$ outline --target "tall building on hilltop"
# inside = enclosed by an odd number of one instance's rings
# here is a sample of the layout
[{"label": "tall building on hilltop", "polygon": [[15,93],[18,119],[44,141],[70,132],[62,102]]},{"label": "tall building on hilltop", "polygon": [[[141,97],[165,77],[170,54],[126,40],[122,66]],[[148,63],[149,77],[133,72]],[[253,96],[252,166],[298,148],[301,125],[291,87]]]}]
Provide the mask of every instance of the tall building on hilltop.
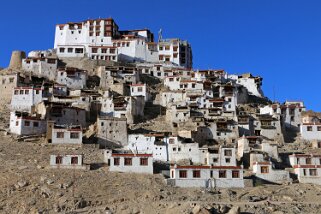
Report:
[{"label": "tall building on hilltop", "polygon": [[64,24],[60,24],[56,25],[55,42],[54,47],[56,50],[58,57],[87,57],[98,60],[133,62],[143,62],[160,63],[158,62],[172,63],[176,65],[188,68],[192,68],[192,52],[190,44],[186,41],[178,39],[161,39],[158,43],[154,41],[154,34],[148,29],[124,30],[120,31],[118,26],[112,18],[108,18],[106,19],[102,19],[88,20],[80,22],[71,22]]}]

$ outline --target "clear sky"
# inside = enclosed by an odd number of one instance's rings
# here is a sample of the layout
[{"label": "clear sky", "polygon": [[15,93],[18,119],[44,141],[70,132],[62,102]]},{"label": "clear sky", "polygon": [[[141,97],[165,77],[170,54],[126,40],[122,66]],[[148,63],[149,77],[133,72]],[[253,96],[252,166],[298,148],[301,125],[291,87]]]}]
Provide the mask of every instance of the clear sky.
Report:
[{"label": "clear sky", "polygon": [[194,67],[203,69],[214,68],[224,69],[230,73],[241,73],[248,72],[264,77],[263,88],[266,96],[273,100],[274,98],[282,102],[286,100],[301,100],[305,101],[307,108],[317,111],[321,111],[321,18],[321,0],[163,0],[159,1],[147,0],[112,0],[22,0],[8,1],[1,1],[0,24],[1,28],[0,57],[0,67],[6,67],[9,63],[11,50],[22,50],[27,51],[53,48],[55,24],[73,21],[81,21],[90,18],[113,17],[121,29],[149,28],[156,34],[161,27],[163,31],[163,37],[177,37],[189,40],[192,45],[194,60]]}]

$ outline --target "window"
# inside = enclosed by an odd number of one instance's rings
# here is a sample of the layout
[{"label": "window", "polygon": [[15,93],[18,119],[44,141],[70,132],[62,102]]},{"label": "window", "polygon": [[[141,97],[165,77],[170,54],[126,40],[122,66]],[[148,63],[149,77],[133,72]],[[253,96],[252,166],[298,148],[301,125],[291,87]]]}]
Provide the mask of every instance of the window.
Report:
[{"label": "window", "polygon": [[140,165],[143,166],[148,166],[148,158],[140,158]]},{"label": "window", "polygon": [[78,157],[71,157],[71,164],[78,164]]},{"label": "window", "polygon": [[59,52],[62,53],[66,52],[65,51],[65,48],[59,48]]},{"label": "window", "polygon": [[217,163],[218,162],[218,158],[213,158],[213,163]]},{"label": "window", "polygon": [[310,176],[317,176],[317,170],[315,169],[309,169]]},{"label": "window", "polygon": [[159,46],[159,50],[163,50],[163,46]]},{"label": "window", "polygon": [[261,173],[269,173],[269,169],[268,166],[261,166]]},{"label": "window", "polygon": [[112,54],[115,54],[115,49],[113,48],[108,51]]},{"label": "window", "polygon": [[165,50],[170,50],[170,46],[165,46]]},{"label": "window", "polygon": [[64,132],[57,132],[57,136],[56,134],[57,138],[64,138]]},{"label": "window", "polygon": [[311,158],[306,158],[306,162],[307,166],[309,164],[311,164]]},{"label": "window", "polygon": [[28,95],[29,94],[29,90],[25,90],[25,94]]},{"label": "window", "polygon": [[306,176],[306,169],[303,169],[303,175]]},{"label": "window", "polygon": [[294,115],[295,114],[295,110],[294,109],[290,109],[290,115]]},{"label": "window", "polygon": [[26,127],[30,126],[30,121],[25,121],[24,124],[24,126],[28,126]]},{"label": "window", "polygon": [[185,170],[180,170],[179,173],[179,178],[187,178],[187,171]]},{"label": "window", "polygon": [[230,163],[231,161],[231,159],[230,158],[226,158],[225,161],[226,163]]},{"label": "window", "polygon": [[174,146],[173,151],[176,151],[176,147],[175,148]]},{"label": "window", "polygon": [[193,170],[193,178],[200,178],[201,176],[200,170]]},{"label": "window", "polygon": [[102,48],[101,52],[103,53],[107,53],[107,49],[106,48]]},{"label": "window", "polygon": [[20,90],[20,95],[24,94],[24,90]]},{"label": "window", "polygon": [[9,83],[13,83],[14,82],[14,78],[9,78]]},{"label": "window", "polygon": [[96,48],[92,48],[92,53],[97,53],[98,51],[98,49]]},{"label": "window", "polygon": [[79,133],[77,132],[74,132],[70,133],[70,138],[73,139],[78,139],[79,137]]},{"label": "window", "polygon": [[39,127],[39,123],[37,122],[33,122],[33,127]]},{"label": "window", "polygon": [[75,51],[75,53],[83,53],[83,48],[76,48]]},{"label": "window", "polygon": [[233,170],[232,173],[232,178],[239,178],[239,171],[237,170]]},{"label": "window", "polygon": [[132,163],[132,158],[125,158],[124,161],[124,165],[129,166],[130,165],[131,167]]},{"label": "window", "polygon": [[19,126],[19,121],[16,121],[16,126]]},{"label": "window", "polygon": [[39,90],[36,90],[36,94],[39,94]]},{"label": "window", "polygon": [[14,94],[17,95],[18,95],[19,91],[18,90],[14,90]]},{"label": "window", "polygon": [[120,165],[120,158],[114,158],[114,165]]},{"label": "window", "polygon": [[169,144],[174,144],[175,140],[174,138],[170,138],[169,140]]},{"label": "window", "polygon": [[317,131],[321,131],[321,126],[318,126],[317,129]]},{"label": "window", "polygon": [[143,90],[143,88],[142,87],[138,87],[138,92],[142,92]]},{"label": "window", "polygon": [[73,53],[73,48],[68,48],[68,53]]},{"label": "window", "polygon": [[62,157],[60,156],[56,156],[56,164],[62,164]]},{"label": "window", "polygon": [[226,178],[226,170],[219,170],[219,178]]},{"label": "window", "polygon": [[224,150],[224,155],[227,156],[232,156],[232,150]]}]

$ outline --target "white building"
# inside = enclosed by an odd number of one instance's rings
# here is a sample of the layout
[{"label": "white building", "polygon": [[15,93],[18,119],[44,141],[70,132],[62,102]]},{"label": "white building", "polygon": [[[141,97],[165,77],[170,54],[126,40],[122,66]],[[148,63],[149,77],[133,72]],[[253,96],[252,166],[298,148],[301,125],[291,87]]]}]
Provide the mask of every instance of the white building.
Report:
[{"label": "white building", "polygon": [[287,101],[282,105],[281,106],[281,112],[283,120],[285,127],[289,129],[293,129],[298,131],[300,130],[301,120],[301,113],[305,111],[306,111],[306,109],[303,102],[298,101]]},{"label": "white building", "polygon": [[294,154],[289,156],[290,163],[293,168],[295,173],[298,177],[299,182],[302,183],[309,183],[321,185],[321,155],[305,154]]},{"label": "white building", "polygon": [[150,99],[150,95],[147,89],[147,88],[146,84],[133,84],[131,85],[130,86],[130,96],[143,96],[145,101],[148,101]]},{"label": "white building", "polygon": [[11,108],[12,110],[21,111],[31,112],[32,108],[37,104],[43,101],[44,99],[44,91],[43,87],[35,87],[31,86],[29,87],[15,87],[13,91],[11,102]]},{"label": "white building", "polygon": [[249,73],[245,74],[243,74],[239,76],[235,75],[228,75],[228,78],[235,80],[237,84],[241,85],[245,87],[249,93],[251,95],[259,97],[264,97],[263,92],[261,88],[262,84],[262,79],[264,78],[258,77],[251,76],[253,75]]},{"label": "white building", "polygon": [[107,163],[109,167],[109,171],[116,172],[141,173],[150,174],[153,174],[153,159],[152,154],[146,154],[124,153],[114,153],[110,150],[105,150],[104,153],[104,159],[105,163]]},{"label": "white building", "polygon": [[63,85],[67,85],[69,87],[67,88],[76,89],[82,89],[86,87],[87,75],[88,74],[84,71],[76,68],[65,67],[67,68],[58,69],[56,78],[56,82]]},{"label": "white building", "polygon": [[134,153],[140,153],[153,154],[153,159],[159,161],[163,161],[165,162],[169,160],[168,153],[168,149],[167,138],[164,134],[160,133],[151,133],[147,134],[132,134],[128,135],[128,144],[126,148]]},{"label": "white building", "polygon": [[276,170],[272,168],[272,163],[270,162],[255,162],[253,165],[253,174],[255,174],[255,176],[266,181],[270,182],[277,183],[281,184],[285,182],[289,182],[291,181],[290,176],[288,171],[282,170]]},{"label": "white building", "polygon": [[176,163],[182,161],[188,161],[192,163],[200,163],[200,157],[199,144],[195,142],[190,139],[181,138],[176,136],[170,136],[168,139],[168,152],[169,162],[172,163]]},{"label": "white building", "polygon": [[52,125],[52,130],[51,143],[54,144],[82,144],[82,138],[83,136],[81,126],[70,126],[54,125],[53,127]]},{"label": "white building", "polygon": [[200,148],[200,154],[199,152],[200,158],[200,162],[205,165],[220,166],[237,166],[236,157],[236,149],[232,146],[209,147],[208,147],[204,147]]},{"label": "white building", "polygon": [[48,78],[50,80],[54,80],[56,76],[56,72],[58,67],[58,58],[50,52],[42,51],[33,51],[28,54],[28,57],[22,60],[22,69],[27,72],[31,72],[34,76],[35,75]]},{"label": "white building", "polygon": [[159,95],[160,97],[160,102],[159,104],[164,107],[171,106],[169,105],[175,104],[182,103],[187,100],[187,97],[185,91],[161,91]]},{"label": "white building", "polygon": [[120,96],[115,98],[111,97],[106,97],[102,100],[101,115],[119,118],[127,118],[127,123],[130,124],[134,123],[135,120],[139,117],[144,116],[144,112],[145,100],[143,96],[138,96],[134,97],[130,96]]},{"label": "white building", "polygon": [[43,118],[47,118],[46,119],[51,121],[55,121],[55,124],[60,125],[80,125],[83,127],[87,127],[86,114],[86,110],[80,108],[68,106],[61,104],[53,103],[47,106],[46,106],[42,103],[41,102],[38,106],[38,110],[39,109],[37,113],[41,114]]},{"label": "white building", "polygon": [[125,146],[128,144],[127,122],[126,118],[118,118],[105,116],[101,116],[97,118],[97,134],[98,142],[100,145],[109,146],[116,146],[120,147]]},{"label": "white building", "polygon": [[83,155],[72,155],[68,154],[66,155],[61,155],[57,154],[59,155],[50,155],[50,166],[51,168],[62,169],[77,169],[88,170],[90,169],[90,165],[85,165],[83,162]]},{"label": "white building", "polygon": [[45,133],[46,131],[46,121],[39,118],[40,117],[31,116],[27,113],[19,112],[11,112],[10,115],[10,133],[16,134],[19,135],[40,135]]},{"label": "white building", "polygon": [[172,185],[182,187],[190,187],[213,188],[244,188],[243,171],[242,167],[236,166],[214,166],[208,165],[210,166],[202,165],[198,166],[196,165],[182,166],[176,165],[172,165],[170,169],[170,179],[167,180],[167,183]]},{"label": "white building", "polygon": [[191,45],[186,41],[181,40],[177,38],[173,38],[175,39],[161,39],[158,44],[159,57],[159,61],[162,62],[171,62],[175,64],[175,65],[182,66],[188,68],[192,68],[193,63],[192,60],[192,52]]},{"label": "white building", "polygon": [[153,42],[153,34],[147,29],[123,31],[119,31],[116,23],[111,17],[106,19],[87,20],[82,22],[74,23],[60,24],[56,26],[55,43],[55,48],[59,57],[84,57],[86,56],[92,59],[111,61],[142,62],[146,61],[153,62],[158,61],[158,54],[156,46]]},{"label": "white building", "polygon": [[301,138],[305,140],[321,140],[321,123],[319,122],[317,123],[302,123],[300,127]]}]

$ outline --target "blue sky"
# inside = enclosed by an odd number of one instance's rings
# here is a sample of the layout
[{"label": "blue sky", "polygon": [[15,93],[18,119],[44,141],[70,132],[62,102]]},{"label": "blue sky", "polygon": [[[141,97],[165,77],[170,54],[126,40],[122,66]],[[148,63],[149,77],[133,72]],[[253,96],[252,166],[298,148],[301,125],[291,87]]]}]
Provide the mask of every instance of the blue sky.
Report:
[{"label": "blue sky", "polygon": [[263,88],[266,96],[280,101],[291,100],[301,100],[305,101],[307,108],[317,111],[321,111],[321,103],[318,95],[321,91],[319,85],[321,78],[321,0],[184,0],[168,0],[156,1],[138,0],[134,1],[130,0],[115,1],[103,0],[17,0],[1,2],[0,24],[2,28],[1,32],[0,53],[0,67],[8,66],[11,50],[22,50],[26,51],[52,48],[54,43],[54,36],[55,24],[71,21],[80,21],[88,18],[113,17],[121,29],[149,28],[156,34],[161,27],[163,31],[163,37],[178,37],[189,40],[192,45],[194,60],[194,67],[203,69],[214,68],[224,69],[230,73],[241,73],[248,72],[264,77]]}]

